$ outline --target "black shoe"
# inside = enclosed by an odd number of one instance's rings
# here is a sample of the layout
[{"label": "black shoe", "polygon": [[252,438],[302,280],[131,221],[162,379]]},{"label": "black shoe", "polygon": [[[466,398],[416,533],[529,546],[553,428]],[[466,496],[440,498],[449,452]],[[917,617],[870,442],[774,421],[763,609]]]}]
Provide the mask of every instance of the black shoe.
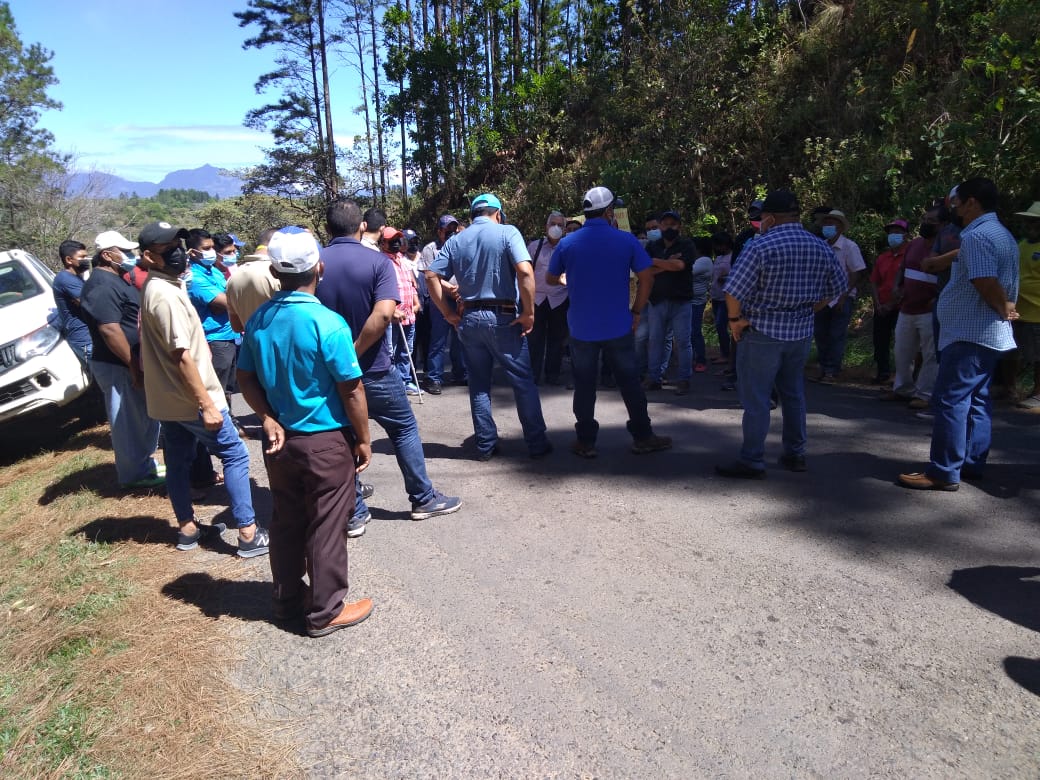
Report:
[{"label": "black shoe", "polygon": [[529,453],[529,457],[533,459],[540,459],[545,457],[552,453],[554,448],[550,441],[543,450],[537,452],[533,452]]},{"label": "black shoe", "polygon": [[496,443],[490,450],[484,451],[478,451],[477,458],[478,461],[485,462],[490,461],[499,451],[498,445]]},{"label": "black shoe", "polygon": [[442,383],[430,381],[425,384],[425,390],[428,394],[433,395],[438,395],[442,394]]},{"label": "black shoe", "polygon": [[730,478],[761,479],[765,477],[766,473],[764,469],[756,469],[745,464],[739,461],[736,461],[731,464],[723,466],[719,464],[715,466],[715,472],[721,476]]},{"label": "black shoe", "polygon": [[791,455],[785,454],[780,457],[778,463],[785,468],[793,472],[807,472],[807,467],[805,456],[795,455]]},{"label": "black shoe", "polygon": [[360,483],[361,490],[361,494],[363,499],[367,499],[374,495],[375,489],[373,485],[366,483]]}]

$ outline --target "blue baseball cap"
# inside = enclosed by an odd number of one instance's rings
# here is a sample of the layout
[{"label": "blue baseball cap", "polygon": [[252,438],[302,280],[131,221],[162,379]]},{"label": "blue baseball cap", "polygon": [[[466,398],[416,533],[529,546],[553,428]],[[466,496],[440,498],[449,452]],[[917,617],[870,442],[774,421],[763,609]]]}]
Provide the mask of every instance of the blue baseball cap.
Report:
[{"label": "blue baseball cap", "polygon": [[502,205],[499,199],[494,195],[490,193],[485,193],[474,198],[471,204],[471,210],[474,210],[478,208],[491,208],[499,210],[502,210]]},{"label": "blue baseball cap", "polygon": [[235,234],[231,233],[227,235],[229,236],[235,246],[240,248],[245,245]]}]

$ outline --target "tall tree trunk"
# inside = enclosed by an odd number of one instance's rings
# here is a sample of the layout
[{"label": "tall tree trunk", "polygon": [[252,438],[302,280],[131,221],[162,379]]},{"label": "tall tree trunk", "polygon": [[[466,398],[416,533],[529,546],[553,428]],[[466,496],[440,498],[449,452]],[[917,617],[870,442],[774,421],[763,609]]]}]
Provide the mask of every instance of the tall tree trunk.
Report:
[{"label": "tall tree trunk", "polygon": [[372,51],[373,90],[377,146],[377,150],[380,191],[380,202],[385,205],[387,196],[386,173],[386,162],[384,150],[384,139],[383,118],[379,71],[378,45],[375,8],[376,0],[369,0],[369,15]]},{"label": "tall tree trunk", "polygon": [[323,194],[327,199],[329,194],[327,149],[322,116],[322,102],[320,94],[320,82],[318,72],[318,55],[314,32],[314,17],[308,13],[307,22],[307,35],[308,41],[307,52],[310,69],[313,107],[310,119],[314,124],[319,161],[318,173],[322,183]]},{"label": "tall tree trunk", "polygon": [[337,196],[339,184],[337,165],[336,143],[334,138],[330,98],[330,89],[326,46],[325,23],[325,0],[317,0],[317,8],[320,58],[322,77],[324,118],[327,149],[329,193],[333,199]]},{"label": "tall tree trunk", "polygon": [[520,2],[514,2],[512,7],[511,34],[512,41],[511,46],[511,85],[514,89],[521,79],[521,69],[523,58],[523,51],[521,29]]},{"label": "tall tree trunk", "polygon": [[368,152],[369,166],[369,186],[374,200],[376,196],[375,165],[371,121],[368,98],[367,81],[365,67],[365,55],[364,40],[361,29],[361,8],[358,0],[354,0],[353,5],[354,12],[351,17],[357,44],[358,68],[360,74],[362,105],[365,123],[365,134]]}]

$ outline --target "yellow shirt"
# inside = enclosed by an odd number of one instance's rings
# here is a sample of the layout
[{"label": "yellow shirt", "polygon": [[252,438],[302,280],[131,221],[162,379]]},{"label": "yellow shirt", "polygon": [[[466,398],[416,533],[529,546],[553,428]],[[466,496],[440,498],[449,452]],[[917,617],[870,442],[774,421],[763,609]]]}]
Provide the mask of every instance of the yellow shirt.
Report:
[{"label": "yellow shirt", "polygon": [[1016,307],[1022,321],[1034,323],[1040,323],[1040,243],[1030,243],[1024,240],[1019,243],[1020,257],[1020,276],[1019,295]]},{"label": "yellow shirt", "polygon": [[207,392],[219,410],[227,409],[225,396],[212,364],[211,353],[198,315],[180,281],[152,272],[148,276],[142,290],[141,311],[141,358],[149,417],[157,421],[199,421],[199,405],[181,378],[179,362],[173,355],[176,350],[186,350],[192,357]]}]

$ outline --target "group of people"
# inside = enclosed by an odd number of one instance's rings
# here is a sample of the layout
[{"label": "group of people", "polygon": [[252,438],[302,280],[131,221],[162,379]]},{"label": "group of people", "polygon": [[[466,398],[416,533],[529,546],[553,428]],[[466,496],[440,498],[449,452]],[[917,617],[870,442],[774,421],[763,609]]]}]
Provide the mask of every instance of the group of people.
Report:
[{"label": "group of people", "polygon": [[[449,213],[439,218],[433,242],[387,225],[385,213],[342,198],[327,206],[325,247],[302,227],[266,231],[255,253],[240,259],[235,238],[153,222],[132,243],[114,230],[98,235],[92,273],[75,300],[90,337],[89,361],[107,400],[120,483],[135,487],[164,478],[154,456],[160,425],[165,439],[165,481],[179,528],[178,549],[191,549],[225,529],[195,522],[191,498],[193,463],[212,454],[220,459],[244,558],[270,553],[276,617],[305,616],[308,633],[318,637],[364,620],[373,610],[369,598],[348,603],[346,538],[364,533],[372,489],[358,478],[371,461],[370,418],[384,428],[394,448],[415,521],[457,512],[463,502],[433,488],[408,394],[419,393],[415,333],[419,313],[428,315],[425,387],[439,395],[450,355],[453,380],[468,387],[477,460],[488,461],[500,451],[490,392],[496,363],[511,386],[527,452],[534,459],[552,453],[537,384],[559,382],[565,344],[573,373],[574,455],[597,457],[596,389],[606,373],[624,401],[632,453],[645,454],[670,448],[672,439],[654,433],[645,394],[661,388],[672,350],[677,356],[676,393],[687,393],[692,372],[703,371],[708,356],[697,338],[709,299],[720,331],[720,360],[728,360],[743,409],[743,442],[736,460],[715,467],[722,477],[763,478],[771,407],[783,413],[781,466],[798,473],[808,469],[804,370],[814,336],[821,356],[820,380],[829,381],[839,371],[851,302],[867,275],[860,251],[842,235],[849,222],[839,210],[822,209],[813,230],[805,228],[796,196],[776,189],[749,211],[750,228],[739,235],[692,239],[681,236],[682,217],[673,209],[657,215],[642,238],[616,228],[617,199],[606,187],[594,187],[582,198],[583,223],[550,212],[544,237],[528,243],[505,219],[501,201],[490,192],[472,199],[467,228]],[[955,490],[961,478],[980,477],[989,449],[989,385],[999,356],[1016,346],[1010,323],[1026,311],[1018,337],[1026,358],[1035,360],[1040,326],[1040,203],[1024,213],[1031,227],[1020,253],[1030,293],[1019,296],[1019,246],[995,217],[998,189],[988,179],[970,179],[924,213],[917,239],[901,219],[885,225],[890,248],[873,267],[877,344],[887,350],[884,333],[896,332],[895,397],[924,402],[934,415],[931,464],[922,471],[901,474],[898,481],[911,488]],[[269,529],[257,529],[250,496],[247,453],[227,395],[236,384],[261,423],[274,509]],[[67,268],[83,269],[86,249],[61,245]],[[55,283],[56,299],[66,297],[67,278]],[[888,364],[879,360],[877,381],[888,381]],[[933,306],[944,267],[950,276]]]}]

